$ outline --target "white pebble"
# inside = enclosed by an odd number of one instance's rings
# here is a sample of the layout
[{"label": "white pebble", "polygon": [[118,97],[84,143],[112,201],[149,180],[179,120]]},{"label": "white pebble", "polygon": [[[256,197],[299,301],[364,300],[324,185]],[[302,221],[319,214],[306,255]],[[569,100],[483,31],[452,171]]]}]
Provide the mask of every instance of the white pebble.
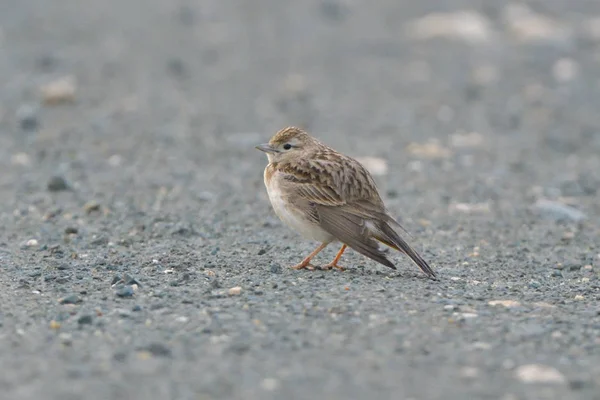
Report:
[{"label": "white pebble", "polygon": [[577,76],[579,68],[578,64],[573,60],[569,58],[562,58],[555,63],[552,69],[552,72],[555,79],[558,82],[564,83],[573,80]]},{"label": "white pebble", "polygon": [[388,168],[386,160],[381,158],[373,157],[359,157],[355,159],[362,164],[372,175],[377,176],[382,176],[387,174]]},{"label": "white pebble", "polygon": [[261,383],[261,387],[266,391],[272,391],[276,390],[279,385],[278,381],[276,379],[272,378],[265,378]]},{"label": "white pebble", "polygon": [[233,296],[241,294],[242,288],[238,286],[237,287],[233,287],[228,290],[228,294]]},{"label": "white pebble", "polygon": [[489,41],[493,35],[491,22],[482,14],[472,10],[462,10],[462,11],[443,13],[431,13],[421,18],[415,20],[408,25],[407,32],[412,38],[420,40],[426,40],[436,38],[445,38],[459,40],[475,44]]},{"label": "white pebble", "polygon": [[11,163],[14,165],[27,166],[31,165],[31,159],[28,154],[21,152],[14,154],[11,158]]},{"label": "white pebble", "polygon": [[470,214],[477,213],[486,213],[491,212],[490,203],[487,202],[483,203],[454,203],[449,205],[449,212],[454,212],[452,211]]},{"label": "white pebble", "polygon": [[517,301],[513,300],[492,300],[487,303],[491,306],[495,306],[499,305],[503,306],[507,308],[517,307],[521,305],[521,303]]},{"label": "white pebble", "polygon": [[526,5],[522,4],[513,3],[506,6],[503,13],[504,20],[507,25],[510,32],[515,38],[522,42],[562,42],[570,38],[572,33],[566,26],[551,18],[539,13],[535,12]]},{"label": "white pebble", "polygon": [[55,104],[59,103],[70,102],[74,100],[76,91],[76,79],[72,76],[66,76],[42,86],[41,91],[44,102],[48,104]]},{"label": "white pebble", "polygon": [[593,40],[600,40],[600,17],[594,17],[584,22],[582,26],[585,35],[589,38]]},{"label": "white pebble", "polygon": [[525,383],[562,383],[566,382],[565,376],[558,370],[550,366],[538,364],[530,364],[526,365],[523,365],[517,368],[514,375],[521,381]]},{"label": "white pebble", "polygon": [[121,165],[122,161],[122,157],[120,155],[116,154],[109,157],[108,162],[109,165],[113,167],[117,167]]},{"label": "white pebble", "polygon": [[450,141],[452,146],[456,148],[470,148],[477,147],[483,144],[484,139],[481,133],[475,132],[468,133],[458,133],[450,135]]},{"label": "white pebble", "polygon": [[464,367],[460,370],[460,374],[463,378],[472,379],[477,378],[479,374],[479,370],[477,368],[473,367]]}]

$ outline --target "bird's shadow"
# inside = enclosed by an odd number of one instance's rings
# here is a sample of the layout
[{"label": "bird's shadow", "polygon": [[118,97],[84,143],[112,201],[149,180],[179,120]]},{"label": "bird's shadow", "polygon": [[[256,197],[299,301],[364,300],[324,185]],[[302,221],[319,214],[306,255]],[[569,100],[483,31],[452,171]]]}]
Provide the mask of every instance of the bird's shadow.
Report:
[{"label": "bird's shadow", "polygon": [[364,266],[358,266],[353,268],[349,268],[344,271],[337,271],[343,273],[349,273],[354,275],[365,276],[371,276],[375,275],[390,279],[416,279],[426,281],[439,282],[440,280],[439,273],[437,277],[431,277],[417,271],[416,272],[404,270],[390,270],[382,271],[378,269],[375,269]]}]

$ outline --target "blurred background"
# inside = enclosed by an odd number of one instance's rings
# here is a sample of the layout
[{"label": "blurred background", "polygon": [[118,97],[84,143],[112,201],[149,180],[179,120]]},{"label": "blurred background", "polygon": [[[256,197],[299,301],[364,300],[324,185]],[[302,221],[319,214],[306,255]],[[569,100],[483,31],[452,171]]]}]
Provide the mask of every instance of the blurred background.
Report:
[{"label": "blurred background", "polygon": [[[207,398],[241,395],[245,399],[286,394],[286,398],[388,395],[430,393],[426,398],[474,398],[481,393],[504,399],[590,396],[598,387],[598,240],[600,168],[600,2],[589,0],[379,0],[370,2],[355,0],[0,0],[0,261],[4,266],[0,282],[12,290],[2,291],[0,323],[10,335],[1,338],[9,374],[2,378],[16,397],[71,393],[109,398],[110,393],[181,398],[205,392]],[[314,247],[282,226],[270,209],[262,179],[266,158],[253,148],[287,125],[301,126],[335,149],[361,159],[376,176],[389,207],[415,236],[416,246],[446,280],[434,287],[415,278],[409,263],[395,255],[402,277],[383,279],[378,268],[350,252],[345,262],[356,272],[315,281],[284,269]],[[555,390],[513,389],[514,379],[528,385],[530,370],[515,374],[516,367],[535,360],[556,370],[534,370],[533,378],[564,384]],[[513,311],[514,303],[492,303],[506,298],[524,306]],[[341,344],[355,347],[340,358]],[[561,307],[533,306],[534,301]]]},{"label": "blurred background", "polygon": [[[298,124],[340,150],[356,155],[384,157],[395,169],[429,170],[420,160],[434,160],[447,169],[457,164],[486,173],[481,179],[502,179],[510,168],[535,180],[538,186],[567,187],[566,193],[546,193],[549,197],[580,191],[593,192],[598,183],[599,116],[597,110],[600,52],[600,7],[596,1],[379,1],[371,5],[356,0],[281,1],[181,1],[137,0],[96,2],[27,0],[17,3],[5,1],[0,5],[1,158],[4,170],[37,164],[20,176],[24,183],[43,166],[44,172],[62,176],[79,173],[69,163],[81,161],[95,174],[92,192],[112,188],[125,190],[128,184],[164,186],[174,173],[186,175],[190,185],[210,187],[212,181],[221,179],[219,163],[241,163],[247,167],[258,155],[247,153],[283,126]],[[473,193],[474,198],[457,199],[462,202],[483,202],[492,195]],[[530,178],[521,189],[539,191]],[[202,177],[196,176],[197,168],[212,166]]]}]

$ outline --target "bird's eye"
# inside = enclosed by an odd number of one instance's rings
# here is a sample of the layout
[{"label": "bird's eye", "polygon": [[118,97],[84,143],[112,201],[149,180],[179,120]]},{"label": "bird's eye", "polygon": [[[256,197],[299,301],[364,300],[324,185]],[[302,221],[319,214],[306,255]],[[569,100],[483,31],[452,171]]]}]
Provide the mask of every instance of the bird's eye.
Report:
[{"label": "bird's eye", "polygon": [[292,145],[288,143],[287,143],[283,145],[283,149],[286,150],[290,150],[292,147]]}]

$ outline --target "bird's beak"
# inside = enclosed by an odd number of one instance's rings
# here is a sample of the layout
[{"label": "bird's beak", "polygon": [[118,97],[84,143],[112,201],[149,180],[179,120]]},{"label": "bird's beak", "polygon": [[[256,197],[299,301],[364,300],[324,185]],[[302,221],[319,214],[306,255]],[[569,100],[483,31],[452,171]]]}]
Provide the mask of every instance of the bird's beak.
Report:
[{"label": "bird's beak", "polygon": [[264,143],[266,144],[261,144],[256,146],[256,149],[260,150],[266,153],[270,153],[273,154],[278,152],[278,150],[277,150],[270,145],[269,143]]}]

